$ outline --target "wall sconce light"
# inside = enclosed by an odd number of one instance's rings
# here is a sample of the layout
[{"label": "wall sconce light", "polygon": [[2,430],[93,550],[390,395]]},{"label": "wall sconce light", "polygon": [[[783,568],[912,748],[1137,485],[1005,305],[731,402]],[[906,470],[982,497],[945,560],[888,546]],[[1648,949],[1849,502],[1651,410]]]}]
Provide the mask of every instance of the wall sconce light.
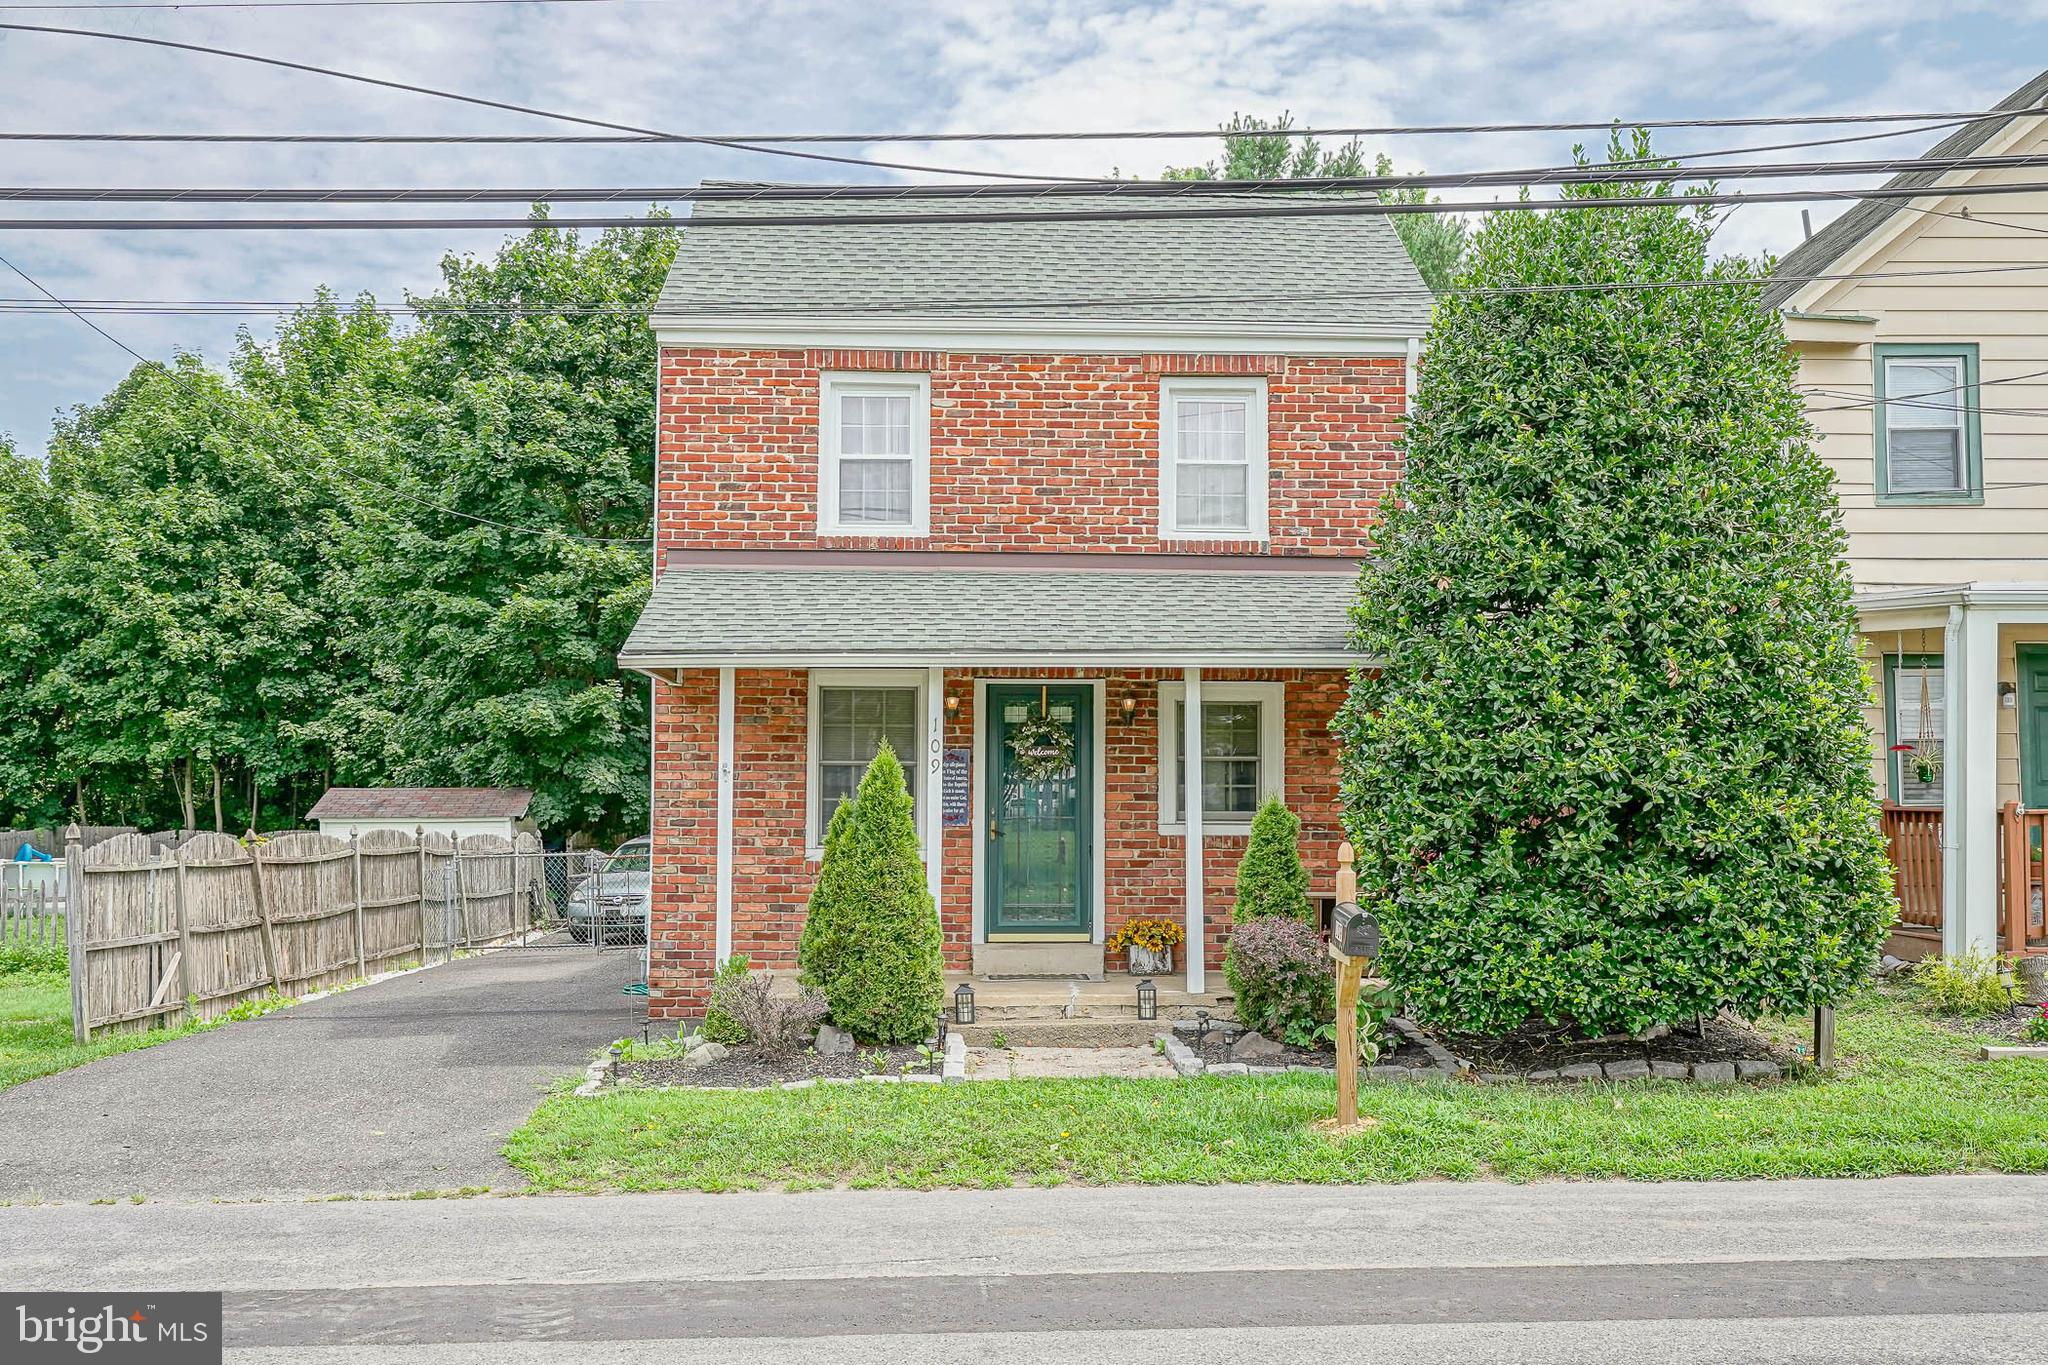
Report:
[{"label": "wall sconce light", "polygon": [[1130,723],[1135,717],[1138,706],[1137,697],[1127,694],[1120,699],[1117,710],[1119,720],[1124,723]]},{"label": "wall sconce light", "polygon": [[2008,682],[1999,682],[1997,692],[2001,708],[2008,709],[2016,709],[2016,687],[2014,683]]},{"label": "wall sconce light", "polygon": [[947,695],[944,699],[943,706],[946,713],[950,716],[957,714],[959,707],[959,699],[957,695]]},{"label": "wall sconce light", "polygon": [[1137,997],[1137,1018],[1142,1021],[1157,1020],[1157,992],[1155,984],[1150,979],[1140,981],[1136,987]]},{"label": "wall sconce light", "polygon": [[954,1020],[956,1024],[969,1025],[975,1023],[976,1015],[974,993],[970,984],[963,982],[954,992]]}]

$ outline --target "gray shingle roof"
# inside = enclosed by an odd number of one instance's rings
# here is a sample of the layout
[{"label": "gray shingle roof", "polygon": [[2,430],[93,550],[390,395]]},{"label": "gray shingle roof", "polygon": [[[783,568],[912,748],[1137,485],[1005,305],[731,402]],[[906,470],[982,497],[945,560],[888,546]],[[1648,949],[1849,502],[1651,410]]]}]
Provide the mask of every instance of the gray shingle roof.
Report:
[{"label": "gray shingle roof", "polygon": [[[1765,306],[1782,307],[1802,286],[1802,278],[1825,272],[1853,247],[1907,207],[1910,199],[1862,199],[1780,260],[1776,273],[1779,278],[1764,289]],[[1922,155],[1927,158],[1948,158],[1972,155],[2012,121],[1995,117],[1967,124],[1949,134]],[[1999,111],[2037,109],[2048,96],[2048,70],[2044,70],[1994,106]],[[1917,188],[1933,184],[1947,172],[1930,170],[1908,170],[1888,180],[1886,188]]]},{"label": "gray shingle roof", "polygon": [[[947,223],[945,215],[1010,210],[1086,213],[1103,202],[1093,194],[1042,199],[1013,195],[961,201],[701,202],[694,206],[656,309],[657,320],[774,316],[882,316],[1077,322],[1129,319],[1340,325],[1370,336],[1418,336],[1427,326],[1430,296],[1388,218],[1363,215],[1127,221]],[[800,214],[818,219],[816,226],[691,228],[719,217]],[[878,213],[930,213],[932,222],[905,225],[833,226],[835,216]],[[1173,199],[1174,207],[1214,207],[1275,196],[1210,194]],[[1159,200],[1125,200],[1118,207],[1159,207]]]},{"label": "gray shingle roof", "polygon": [[522,818],[530,808],[533,792],[525,789],[472,787],[460,788],[329,788],[306,815],[310,819],[380,819],[429,820]]},{"label": "gray shingle roof", "polygon": [[939,661],[1104,664],[1347,662],[1356,575],[1346,560],[1326,572],[1257,570],[1234,571],[1036,570],[672,566],[663,573],[619,657],[624,667],[646,669],[718,664],[726,656],[788,666],[886,663],[903,666]]}]

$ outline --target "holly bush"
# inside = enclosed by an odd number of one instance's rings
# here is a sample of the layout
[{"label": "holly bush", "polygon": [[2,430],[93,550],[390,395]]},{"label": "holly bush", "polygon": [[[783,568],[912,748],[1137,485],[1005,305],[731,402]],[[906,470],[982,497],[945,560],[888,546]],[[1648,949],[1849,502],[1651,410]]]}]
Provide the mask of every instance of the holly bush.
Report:
[{"label": "holly bush", "polygon": [[[1778,317],[1761,304],[1762,265],[1708,257],[1714,216],[1705,206],[1500,211],[1484,222],[1453,290],[1435,304],[1399,490],[1388,499],[1354,612],[1356,646],[1379,663],[1358,675],[1339,719],[1346,821],[1359,855],[1360,896],[1386,932],[1382,967],[1423,1021],[1493,1034],[1531,1023],[1628,1032],[1730,1007],[1746,1016],[1841,1001],[1871,965],[1894,910],[1860,705],[1867,694],[1831,477],[1813,450]],[[1598,183],[1569,189],[1571,197],[1672,195],[1670,185]],[[1612,142],[1609,159],[1649,157],[1646,136]]]}]

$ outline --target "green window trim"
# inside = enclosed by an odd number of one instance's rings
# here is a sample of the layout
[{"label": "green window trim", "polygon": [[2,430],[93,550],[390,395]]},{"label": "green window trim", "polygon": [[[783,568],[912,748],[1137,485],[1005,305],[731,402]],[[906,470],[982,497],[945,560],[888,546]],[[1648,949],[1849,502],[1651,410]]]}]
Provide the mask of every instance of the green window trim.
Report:
[{"label": "green window trim", "polygon": [[[1878,343],[1873,346],[1873,379],[1874,473],[1875,501],[1879,506],[1942,505],[1982,505],[1984,501],[1979,385],[1979,349],[1977,343],[1941,342],[1937,343]],[[1913,357],[1937,358],[1960,361],[1963,378],[1960,393],[1966,401],[1963,414],[1963,456],[1966,487],[1946,491],[1890,490],[1888,472],[1886,393],[1887,360]]]},{"label": "green window trim", "polygon": [[1883,694],[1885,751],[1884,756],[1888,797],[1894,803],[1901,803],[1901,775],[1904,757],[1893,750],[1901,741],[1898,726],[1898,687],[1897,674],[1900,669],[1945,669],[1944,656],[1939,653],[1888,653],[1883,656],[1884,664]]}]

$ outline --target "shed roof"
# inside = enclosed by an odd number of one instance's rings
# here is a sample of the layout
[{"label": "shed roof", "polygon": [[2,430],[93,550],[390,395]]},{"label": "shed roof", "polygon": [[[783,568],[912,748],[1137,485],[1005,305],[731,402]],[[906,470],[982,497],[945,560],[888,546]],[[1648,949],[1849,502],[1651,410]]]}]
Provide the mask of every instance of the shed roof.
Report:
[{"label": "shed roof", "polygon": [[[1406,337],[1426,331],[1432,298],[1389,219],[1378,215],[1125,219],[1095,218],[1115,192],[1045,196],[1010,194],[958,200],[699,201],[683,225],[681,244],[654,311],[657,326],[698,320],[911,317],[1071,324],[1143,320],[1343,326],[1366,336]],[[1118,201],[1118,210],[1199,209],[1303,201],[1307,192],[1202,194]],[[815,218],[815,226],[706,226],[719,218],[771,215]],[[834,219],[879,213],[927,215],[928,222],[864,226],[836,224]],[[1071,221],[986,222],[962,217],[989,212],[1058,212]]]},{"label": "shed roof", "polygon": [[307,815],[308,819],[356,820],[385,819],[404,821],[445,820],[517,819],[525,817],[534,794],[528,789],[479,787],[433,788],[405,787],[369,788],[334,788],[327,789]]},{"label": "shed roof", "polygon": [[[1863,198],[1778,261],[1775,280],[1764,288],[1764,303],[1771,308],[1782,307],[1801,289],[1809,277],[1824,273],[1859,243],[1909,206],[1909,198]],[[1953,158],[1971,155],[2012,122],[2011,113],[2039,109],[2048,97],[2048,70],[2043,70],[1993,107],[2006,114],[1974,121],[1954,130],[1922,154],[1923,159]],[[1903,171],[1885,183],[1888,190],[1930,187],[1950,172],[1936,168]]]},{"label": "shed roof", "polygon": [[1356,595],[1356,560],[1261,561],[1253,556],[901,554],[890,566],[817,551],[749,561],[739,552],[705,562],[669,564],[620,654],[621,666],[648,671],[737,664],[790,667],[979,665],[1212,666],[1346,666],[1358,661],[1350,649],[1350,607]]}]

